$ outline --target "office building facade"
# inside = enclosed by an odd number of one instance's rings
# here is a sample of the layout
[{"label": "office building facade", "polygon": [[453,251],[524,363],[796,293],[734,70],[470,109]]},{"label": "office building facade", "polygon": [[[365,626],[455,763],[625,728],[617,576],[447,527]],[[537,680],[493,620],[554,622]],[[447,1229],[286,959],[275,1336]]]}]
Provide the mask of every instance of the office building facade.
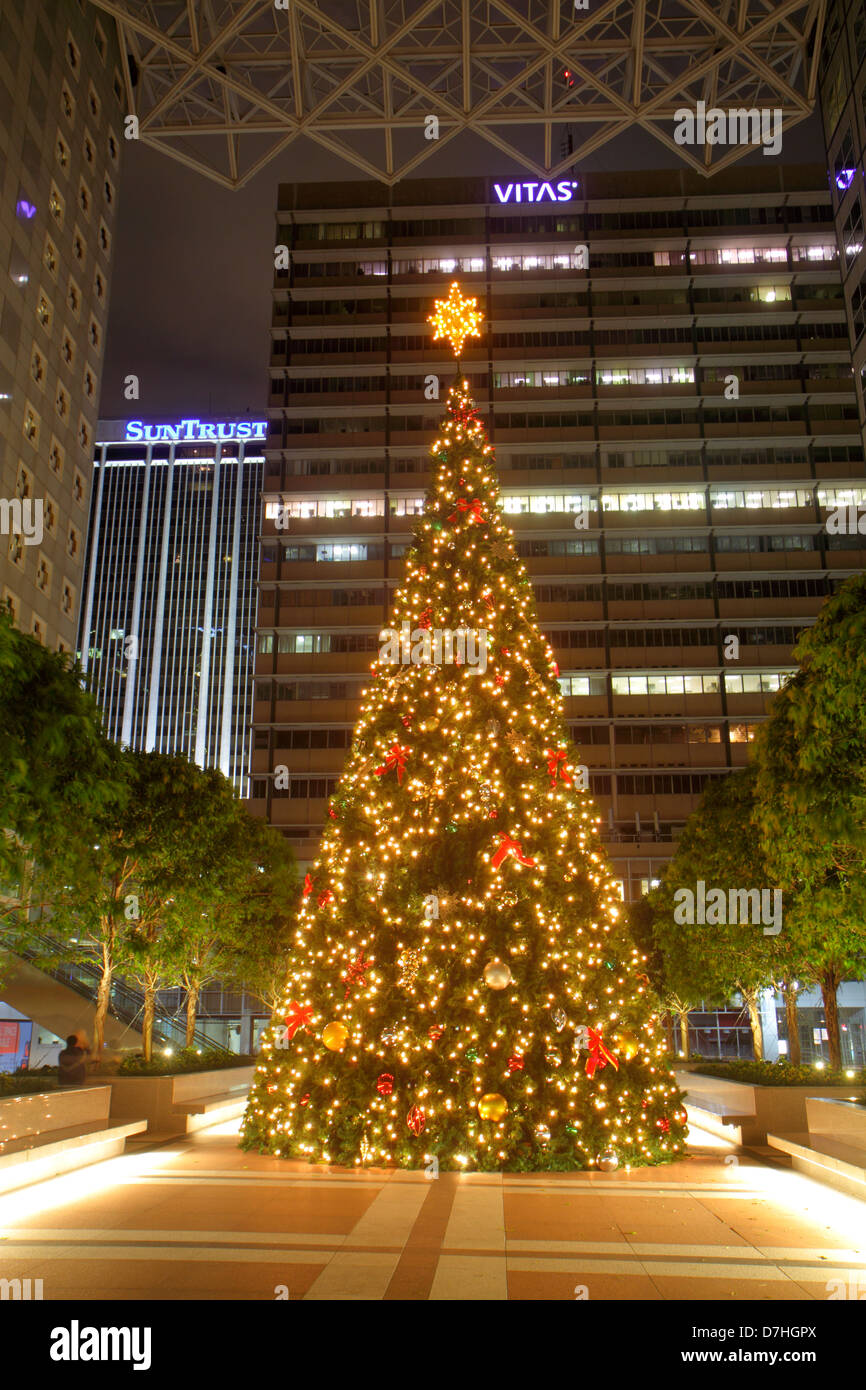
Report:
[{"label": "office building facade", "polygon": [[119,179],[125,99],[114,21],[81,0],[5,0],[0,13],[0,173],[3,189],[0,210],[0,600],[19,626],[53,648],[73,650],[79,608]]},{"label": "office building facade", "polygon": [[219,768],[245,797],[249,762],[259,513],[264,464],[265,422],[184,420],[169,422],[99,421],[88,535],[85,585],[78,645],[79,659],[94,694],[105,713],[109,736],[132,748],[189,755],[199,766]]},{"label": "office building facade", "polygon": [[[516,178],[406,181],[389,191],[377,183],[281,186],[275,240],[287,249],[274,280],[269,423],[262,526],[251,805],[291,837],[301,858],[311,855],[349,743],[360,695],[427,483],[428,453],[442,409],[424,396],[432,375],[445,387],[455,371],[425,323],[433,302],[456,277],[485,311],[485,336],[464,348],[463,365],[495,446],[504,506],[535,587],[540,623],[556,652],[570,726],[602,814],[609,852],[628,899],[656,879],[707,780],[743,764],[773,693],[793,667],[792,644],[839,582],[864,566],[863,537],[827,534],[826,515],[834,506],[866,500],[863,460],[831,203],[821,168],[739,168],[706,182],[686,172],[588,176],[565,187],[514,182]],[[289,767],[289,786],[276,786],[279,766]]]},{"label": "office building facade", "polygon": [[850,331],[855,384],[866,439],[866,9],[861,0],[829,0],[820,64],[820,94],[828,161],[829,185],[833,204],[845,301]]}]

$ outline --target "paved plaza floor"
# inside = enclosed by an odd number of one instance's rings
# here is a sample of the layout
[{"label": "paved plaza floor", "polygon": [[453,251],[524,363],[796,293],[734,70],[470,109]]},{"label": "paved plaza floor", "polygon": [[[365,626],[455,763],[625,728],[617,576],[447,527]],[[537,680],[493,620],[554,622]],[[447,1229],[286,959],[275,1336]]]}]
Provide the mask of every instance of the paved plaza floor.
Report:
[{"label": "paved plaza floor", "polygon": [[689,1155],[671,1166],[610,1174],[442,1175],[434,1181],[420,1173],[315,1168],[240,1151],[235,1124],[159,1146],[138,1145],[124,1156],[0,1198],[0,1273],[43,1280],[43,1299],[242,1300],[575,1300],[827,1300],[839,1284],[866,1286],[866,1204],[762,1159],[735,1152],[694,1130]]}]

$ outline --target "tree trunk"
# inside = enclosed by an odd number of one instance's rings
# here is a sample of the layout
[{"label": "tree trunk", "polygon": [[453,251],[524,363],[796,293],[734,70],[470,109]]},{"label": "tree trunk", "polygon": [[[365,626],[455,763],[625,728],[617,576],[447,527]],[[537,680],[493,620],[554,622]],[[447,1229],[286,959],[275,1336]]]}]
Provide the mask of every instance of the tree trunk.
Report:
[{"label": "tree trunk", "polygon": [[689,1059],[689,1035],[688,1031],[689,1019],[689,1010],[685,1009],[680,1009],[678,1013],[680,1023],[681,1039],[681,1051],[684,1059]]},{"label": "tree trunk", "polygon": [[792,984],[789,982],[784,984],[784,991],[788,1045],[788,1059],[791,1064],[797,1066],[801,1064],[801,1050],[798,1025],[797,993]]},{"label": "tree trunk", "polygon": [[146,978],[144,984],[144,1000],[142,1030],[143,1044],[143,1056],[146,1061],[152,1061],[153,1029],[155,1010],[155,988],[150,979]]},{"label": "tree trunk", "polygon": [[194,1043],[197,1007],[200,990],[200,984],[196,982],[187,981],[186,1008],[186,1029],[185,1044],[187,1048],[191,1048]]},{"label": "tree trunk", "polygon": [[105,1024],[108,1013],[113,974],[113,955],[110,941],[103,941],[101,952],[102,958],[102,967],[97,992],[94,1025],[93,1052],[97,1058],[101,1057],[104,1046]]},{"label": "tree trunk", "polygon": [[819,977],[825,1016],[825,1024],[828,1036],[829,1062],[832,1069],[839,1069],[842,1065],[840,1031],[837,994],[840,978],[835,969],[829,968]]},{"label": "tree trunk", "polygon": [[741,994],[748,1010],[754,1050],[755,1060],[764,1061],[763,1033],[758,990],[741,990]]}]

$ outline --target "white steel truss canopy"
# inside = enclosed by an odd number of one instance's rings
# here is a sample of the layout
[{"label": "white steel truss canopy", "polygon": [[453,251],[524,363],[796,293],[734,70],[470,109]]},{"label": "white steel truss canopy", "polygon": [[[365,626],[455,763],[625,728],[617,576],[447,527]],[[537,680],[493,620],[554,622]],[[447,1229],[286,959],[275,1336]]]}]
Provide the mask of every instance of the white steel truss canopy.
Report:
[{"label": "white steel truss canopy", "polygon": [[[676,144],[674,113],[682,107],[781,111],[783,131],[805,118],[814,106],[818,60],[827,0],[585,0],[494,0],[194,0],[91,0],[118,23],[129,112],[138,116],[142,140],[228,187],[239,187],[300,136],[304,135],[372,177],[393,185],[462,131],[471,131],[539,178],[553,178],[631,127],[642,127],[697,171],[708,174],[740,159],[752,144]],[[438,119],[438,139],[425,138],[425,119]]]}]

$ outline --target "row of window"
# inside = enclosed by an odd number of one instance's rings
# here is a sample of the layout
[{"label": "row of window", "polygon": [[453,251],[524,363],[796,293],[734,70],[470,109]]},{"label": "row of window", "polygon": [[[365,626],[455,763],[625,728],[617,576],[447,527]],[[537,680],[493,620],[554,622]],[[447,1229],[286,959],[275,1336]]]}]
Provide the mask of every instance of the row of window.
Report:
[{"label": "row of window", "polygon": [[790,672],[768,672],[738,673],[726,671],[720,673],[680,674],[648,674],[586,675],[564,676],[558,680],[563,696],[578,697],[601,697],[607,694],[609,678],[611,693],[615,696],[652,696],[720,694],[723,689],[727,693],[773,693],[781,689]]},{"label": "row of window", "polygon": [[[616,784],[619,795],[700,795],[708,782],[723,774],[710,772],[688,773],[657,773],[616,773]],[[323,799],[332,797],[339,783],[336,777],[323,777],[291,776],[288,786],[277,786],[268,778],[254,778],[252,782],[252,798],[263,799],[270,794],[275,798],[306,799]],[[612,774],[589,772],[590,792],[596,796],[608,796],[612,792]]]},{"label": "row of window", "polygon": [[[655,490],[621,492],[604,489],[596,496],[589,493],[549,494],[502,493],[502,508],[505,515],[544,515],[598,512],[600,499],[602,513],[657,511],[704,511],[708,505],[705,489]],[[818,486],[814,495],[811,487],[746,489],[717,488],[711,485],[709,489],[709,506],[715,509],[778,510],[811,507],[815,499],[821,508],[866,503],[866,488]],[[276,522],[298,519],[360,517],[369,518],[385,516],[385,498],[381,496],[364,498],[295,498],[265,502],[265,517]],[[425,498],[418,496],[389,498],[388,511],[393,516],[417,516],[423,514]]]},{"label": "row of window", "polygon": [[[508,254],[490,251],[489,270],[502,273],[598,269],[639,268],[682,268],[687,272],[690,265],[732,265],[791,264],[833,262],[839,257],[836,245],[797,244],[790,247],[783,243],[770,246],[752,247],[724,247],[655,251],[608,252],[587,246],[571,252]],[[488,256],[475,254],[404,259],[396,255],[390,259],[390,276],[441,274],[484,274],[488,268]],[[385,278],[389,273],[389,260],[383,258],[375,260],[360,260],[313,262],[294,260],[294,280],[360,277]]]},{"label": "row of window", "polygon": [[[687,744],[691,745],[722,744],[723,728],[718,724],[695,724],[589,725],[582,723],[568,726],[578,746],[609,746],[611,729],[614,744],[634,746]],[[276,729],[273,734],[274,750],[346,749],[352,746],[354,735],[352,726],[306,729]],[[746,743],[754,741],[758,724],[735,723],[728,726],[728,733],[731,743]],[[271,737],[267,729],[260,729],[254,736],[255,748],[260,751],[269,748]]]},{"label": "row of window", "polygon": [[[830,204],[823,204],[748,206],[740,208],[685,208],[576,213],[532,211],[520,216],[491,216],[489,220],[490,235],[510,234],[545,235],[570,234],[579,235],[586,231],[661,230],[687,233],[690,228],[742,227],[826,224],[833,220]],[[483,214],[469,217],[441,217],[302,222],[294,224],[294,243],[383,240],[387,237],[427,239],[438,235],[484,240],[486,228]],[[289,229],[280,229],[284,240]]]},{"label": "row of window", "polygon": [[[731,632],[713,627],[611,629],[607,634],[603,628],[556,629],[548,632],[549,639],[557,649],[603,649],[608,638],[611,648],[636,648],[702,646],[714,647],[734,634],[743,645],[780,645],[793,648],[802,629],[798,626],[780,624],[767,627],[737,627]],[[313,632],[303,633],[260,633],[257,647],[260,653],[314,654],[379,650],[382,634]]]},{"label": "row of window", "polygon": [[[489,313],[493,318],[510,317],[515,311],[573,309],[589,311],[591,303],[594,315],[608,307],[661,306],[679,305],[685,306],[760,303],[771,309],[791,306],[794,301],[839,300],[842,296],[841,284],[780,283],[747,287],[733,286],[675,286],[670,283],[656,289],[634,288],[601,289],[602,281],[594,281],[592,289],[551,290],[490,296]],[[389,308],[392,314],[414,314],[422,318],[425,301],[420,290],[415,297],[402,297],[394,293],[388,299],[359,293],[356,297],[301,299],[294,297],[289,307],[280,300],[274,305],[274,318],[278,322],[290,314],[292,321],[308,317],[347,318],[360,315],[387,315]],[[694,313],[706,312],[696,307]]]},{"label": "row of window", "polygon": [[[736,401],[722,409],[704,406],[702,410],[653,405],[642,409],[598,409],[588,402],[584,412],[548,410],[544,413],[497,411],[496,424],[499,429],[516,431],[617,429],[658,428],[669,426],[688,426],[698,435],[702,424],[736,425],[797,423],[805,426],[807,419],[813,421],[816,432],[820,433],[820,423],[825,420],[859,421],[856,405],[810,403],[809,407],[791,404],[757,405]],[[371,434],[384,436],[389,424],[392,432],[426,434],[434,423],[421,415],[404,416],[392,413],[389,420],[384,416],[343,416],[287,417],[283,425],[283,442],[292,447],[298,437],[313,435],[348,435]],[[279,442],[280,426],[272,421],[271,434]],[[864,306],[866,302],[866,287],[864,283]]]},{"label": "row of window", "polygon": [[[498,451],[498,469],[554,471],[558,469],[633,468],[662,467],[668,469],[734,466],[787,468],[809,464],[810,451],[815,463],[858,462],[862,461],[862,449],[856,445],[836,444],[828,446],[762,447],[749,446],[737,451],[714,447],[708,440],[703,449],[610,449],[603,445],[589,447],[582,453],[519,454],[504,448]],[[288,459],[285,464],[286,476],[323,476],[381,474],[387,467],[381,453],[375,456],[345,459],[322,456]],[[428,473],[431,465],[427,451],[416,457],[391,457],[390,464],[391,473]]]},{"label": "row of window", "polygon": [[[611,602],[638,602],[708,600],[715,596],[722,600],[727,599],[803,598],[824,597],[843,580],[835,576],[824,578],[810,576],[736,579],[719,578],[713,581],[671,580],[660,582],[626,581],[605,576],[608,597]],[[566,585],[534,584],[538,602],[602,602],[602,583],[588,583],[583,585]]]},{"label": "row of window", "polygon": [[[601,386],[630,386],[695,384],[696,367],[676,365],[652,367],[578,367],[523,369],[493,373],[493,389],[544,389],[595,384]],[[271,395],[284,399],[308,394],[331,395],[338,393],[370,396],[388,391],[424,392],[426,377],[400,374],[378,375],[274,378],[271,384]],[[813,362],[806,364],[747,364],[738,367],[737,378],[744,381],[849,380],[851,368],[837,362]],[[700,368],[701,381],[727,381],[730,368],[726,364]],[[469,373],[470,386],[486,388],[486,378]]]},{"label": "row of window", "polygon": [[[586,329],[529,329],[517,331],[494,331],[488,337],[491,350],[540,348],[571,349],[575,347],[653,345],[672,343],[707,345],[771,341],[786,345],[791,352],[813,350],[809,345],[826,340],[844,339],[847,347],[848,329],[842,318],[836,321],[803,324],[752,322],[729,325],[709,325],[701,323],[676,328],[645,326],[623,329],[602,328]],[[305,333],[275,340],[274,349],[276,354],[339,356],[385,353],[388,347],[394,352],[426,354],[437,351],[428,334],[389,331],[384,325],[379,333],[309,336]]]}]

